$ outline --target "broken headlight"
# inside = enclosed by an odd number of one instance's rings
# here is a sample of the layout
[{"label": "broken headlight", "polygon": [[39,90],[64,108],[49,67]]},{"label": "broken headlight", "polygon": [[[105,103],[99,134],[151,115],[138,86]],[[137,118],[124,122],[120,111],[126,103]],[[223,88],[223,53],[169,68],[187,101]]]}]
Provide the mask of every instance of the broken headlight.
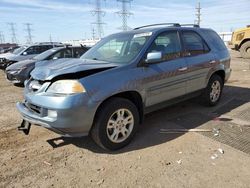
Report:
[{"label": "broken headlight", "polygon": [[86,91],[82,84],[77,80],[58,80],[51,84],[47,90],[47,93],[60,94],[69,94],[78,93],[82,93],[86,92]]}]

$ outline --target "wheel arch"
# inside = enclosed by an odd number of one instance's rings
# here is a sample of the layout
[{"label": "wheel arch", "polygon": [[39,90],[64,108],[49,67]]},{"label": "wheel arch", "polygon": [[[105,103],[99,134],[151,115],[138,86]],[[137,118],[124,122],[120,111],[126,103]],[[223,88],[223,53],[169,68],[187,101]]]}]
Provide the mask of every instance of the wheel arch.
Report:
[{"label": "wheel arch", "polygon": [[250,38],[246,38],[242,41],[241,42],[239,46],[239,50],[240,49],[242,45],[246,42],[250,41]]},{"label": "wheel arch", "polygon": [[144,118],[144,106],[141,94],[139,92],[135,91],[124,91],[126,92],[122,92],[114,94],[115,95],[110,96],[100,103],[99,106],[98,106],[94,116],[94,122],[95,120],[97,115],[100,111],[103,105],[105,105],[105,103],[113,98],[117,97],[127,99],[131,101],[137,107],[139,114],[140,119],[140,123],[142,123]]}]

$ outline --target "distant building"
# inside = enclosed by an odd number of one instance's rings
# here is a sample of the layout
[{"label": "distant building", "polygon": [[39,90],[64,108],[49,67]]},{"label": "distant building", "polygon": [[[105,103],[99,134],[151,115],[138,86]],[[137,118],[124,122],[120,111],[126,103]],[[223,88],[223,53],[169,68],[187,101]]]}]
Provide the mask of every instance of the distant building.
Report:
[{"label": "distant building", "polygon": [[87,46],[91,47],[92,46],[96,44],[100,39],[87,39],[83,40],[72,40],[61,42],[65,44],[70,44],[74,46],[84,45]]}]

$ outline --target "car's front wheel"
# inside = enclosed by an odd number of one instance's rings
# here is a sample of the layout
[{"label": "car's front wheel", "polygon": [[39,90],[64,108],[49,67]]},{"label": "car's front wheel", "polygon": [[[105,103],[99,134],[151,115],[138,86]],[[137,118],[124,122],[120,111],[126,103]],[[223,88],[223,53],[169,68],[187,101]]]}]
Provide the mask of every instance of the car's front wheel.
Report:
[{"label": "car's front wheel", "polygon": [[100,146],[105,149],[112,150],[120,149],[125,146],[131,141],[137,130],[139,123],[139,115],[137,107],[130,101],[126,99],[120,98],[112,98],[104,103],[101,107],[97,113],[91,133],[93,140]]},{"label": "car's front wheel", "polygon": [[215,74],[210,78],[210,79],[208,83],[206,88],[205,88],[203,96],[204,98],[204,103],[208,106],[215,106],[219,101],[220,100],[223,88],[223,81],[221,77],[219,75]]}]

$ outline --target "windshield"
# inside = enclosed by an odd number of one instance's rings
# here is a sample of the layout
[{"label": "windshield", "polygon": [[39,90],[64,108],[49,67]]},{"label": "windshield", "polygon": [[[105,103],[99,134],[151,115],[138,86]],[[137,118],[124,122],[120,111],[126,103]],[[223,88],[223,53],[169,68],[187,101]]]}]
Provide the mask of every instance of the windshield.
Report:
[{"label": "windshield", "polygon": [[152,33],[148,32],[149,33],[132,34],[124,33],[120,34],[112,35],[102,40],[96,45],[93,47],[82,56],[81,55],[81,59],[89,59],[96,60],[105,61],[113,63],[118,63],[125,64],[129,63],[137,56],[148,39]]},{"label": "windshield", "polygon": [[21,52],[27,48],[24,46],[21,47],[16,49],[12,52],[12,53],[16,55],[20,53]]},{"label": "windshield", "polygon": [[33,59],[41,61],[41,60],[45,60],[47,58],[59,49],[50,49],[34,57],[33,58]]}]

